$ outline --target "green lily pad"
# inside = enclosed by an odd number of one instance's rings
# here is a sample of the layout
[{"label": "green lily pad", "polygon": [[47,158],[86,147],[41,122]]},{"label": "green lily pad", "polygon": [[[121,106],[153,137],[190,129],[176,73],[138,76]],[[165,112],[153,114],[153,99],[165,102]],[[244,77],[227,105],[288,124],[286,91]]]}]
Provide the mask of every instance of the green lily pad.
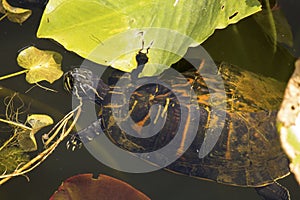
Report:
[{"label": "green lily pad", "polygon": [[62,57],[59,53],[51,51],[41,50],[40,50],[33,46],[30,46],[20,52],[17,58],[17,61],[20,66],[26,69],[28,69],[28,71],[26,71],[26,79],[30,84],[39,82],[44,80],[50,82],[48,83],[53,83],[54,81],[58,79],[62,76],[63,72],[61,69],[61,65]]},{"label": "green lily pad", "polygon": [[53,124],[53,120],[50,116],[46,115],[38,114],[34,114],[27,117],[27,123],[31,125],[32,129],[33,130],[24,130],[19,133],[18,134],[17,141],[18,139],[18,144],[20,145],[21,149],[25,151],[25,152],[29,152],[37,150],[37,145],[35,137],[35,133],[39,131],[42,128],[49,125]]},{"label": "green lily pad", "polygon": [[278,128],[280,135],[282,146],[286,153],[289,157],[291,161],[290,166],[291,170],[294,174],[299,184],[300,184],[300,59],[298,59],[295,64],[295,71],[290,79],[285,92],[284,99],[277,117],[278,124]]},{"label": "green lily pad", "polygon": [[[130,0],[92,0],[88,1],[82,0],[50,0],[45,9],[37,34],[41,38],[51,38],[57,41],[67,49],[75,52],[81,56],[100,64],[106,65],[110,65],[118,69],[128,72],[136,67],[135,55],[142,47],[142,40],[147,48],[153,40],[148,56],[150,58],[146,66],[151,66],[145,74],[150,75],[159,73],[180,59],[185,53],[190,46],[197,46],[209,37],[213,33],[215,29],[223,28],[261,10],[261,6],[257,0],[236,1],[232,0],[201,1],[197,0]],[[158,66],[153,66],[153,64],[161,64]]]},{"label": "green lily pad", "polygon": [[27,20],[31,15],[32,13],[32,11],[28,9],[14,7],[9,4],[8,3],[6,0],[0,0],[0,13],[6,14],[5,15],[10,21],[15,22],[20,24]]}]

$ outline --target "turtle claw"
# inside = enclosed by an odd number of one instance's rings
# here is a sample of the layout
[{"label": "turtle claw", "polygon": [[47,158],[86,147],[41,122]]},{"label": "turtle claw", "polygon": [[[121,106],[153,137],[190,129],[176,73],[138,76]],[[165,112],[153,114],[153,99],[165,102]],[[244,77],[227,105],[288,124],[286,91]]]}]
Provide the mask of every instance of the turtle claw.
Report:
[{"label": "turtle claw", "polygon": [[75,135],[72,135],[70,139],[67,141],[66,145],[67,149],[71,149],[73,151],[77,150],[75,149],[80,149],[82,147],[82,143],[78,135],[77,134],[73,134]]},{"label": "turtle claw", "polygon": [[283,186],[276,182],[273,183],[262,187],[257,187],[255,188],[257,192],[262,198],[262,199],[267,200],[291,200],[290,198],[289,191]]}]

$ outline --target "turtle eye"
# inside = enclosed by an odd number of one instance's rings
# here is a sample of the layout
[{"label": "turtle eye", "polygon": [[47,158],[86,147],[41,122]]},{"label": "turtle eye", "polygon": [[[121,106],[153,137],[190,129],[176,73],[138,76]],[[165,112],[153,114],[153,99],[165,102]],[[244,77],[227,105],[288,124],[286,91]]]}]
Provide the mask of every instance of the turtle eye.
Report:
[{"label": "turtle eye", "polygon": [[64,89],[70,93],[72,93],[72,92],[74,88],[74,78],[71,71],[68,72],[64,74],[64,78],[63,83]]},{"label": "turtle eye", "polygon": [[78,97],[85,97],[92,98],[97,92],[96,88],[97,86],[97,81],[94,79],[92,71],[82,68],[74,68],[74,69],[64,74],[64,86],[65,90]]}]

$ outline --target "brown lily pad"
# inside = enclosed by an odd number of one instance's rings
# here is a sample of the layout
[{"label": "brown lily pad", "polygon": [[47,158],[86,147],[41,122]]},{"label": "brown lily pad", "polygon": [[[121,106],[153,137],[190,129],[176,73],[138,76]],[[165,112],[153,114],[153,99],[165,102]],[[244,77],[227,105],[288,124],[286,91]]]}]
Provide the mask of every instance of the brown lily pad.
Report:
[{"label": "brown lily pad", "polygon": [[50,198],[50,200],[150,200],[150,198],[130,185],[122,181],[109,176],[100,174],[97,179],[93,178],[91,174],[80,174],[75,176],[71,177],[64,181],[58,189]]}]

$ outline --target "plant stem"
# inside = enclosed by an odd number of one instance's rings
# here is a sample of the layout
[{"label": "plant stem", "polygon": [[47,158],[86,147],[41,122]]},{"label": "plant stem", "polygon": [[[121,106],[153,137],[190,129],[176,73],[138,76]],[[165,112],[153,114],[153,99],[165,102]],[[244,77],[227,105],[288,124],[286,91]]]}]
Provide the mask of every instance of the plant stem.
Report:
[{"label": "plant stem", "polygon": [[13,77],[21,74],[26,73],[30,70],[27,69],[25,70],[24,70],[10,74],[0,77],[0,81],[5,79]]},{"label": "plant stem", "polygon": [[16,134],[15,134],[7,140],[0,148],[0,152],[1,151],[15,138]]},{"label": "plant stem", "polygon": [[33,129],[25,125],[20,123],[7,120],[3,119],[0,118],[0,122],[6,123],[11,125],[19,127],[24,129],[32,131],[31,130]]},{"label": "plant stem", "polygon": [[7,15],[7,13],[4,14],[4,15],[0,17],[0,21],[6,17]]},{"label": "plant stem", "polygon": [[267,0],[266,2],[265,0],[267,11],[267,15],[268,21],[271,31],[271,32],[273,38],[273,42],[272,40],[273,44],[272,44],[273,46],[273,53],[275,53],[277,48],[276,43],[277,45],[277,34],[276,27],[275,23],[274,18],[271,7],[270,6],[270,2]]}]

